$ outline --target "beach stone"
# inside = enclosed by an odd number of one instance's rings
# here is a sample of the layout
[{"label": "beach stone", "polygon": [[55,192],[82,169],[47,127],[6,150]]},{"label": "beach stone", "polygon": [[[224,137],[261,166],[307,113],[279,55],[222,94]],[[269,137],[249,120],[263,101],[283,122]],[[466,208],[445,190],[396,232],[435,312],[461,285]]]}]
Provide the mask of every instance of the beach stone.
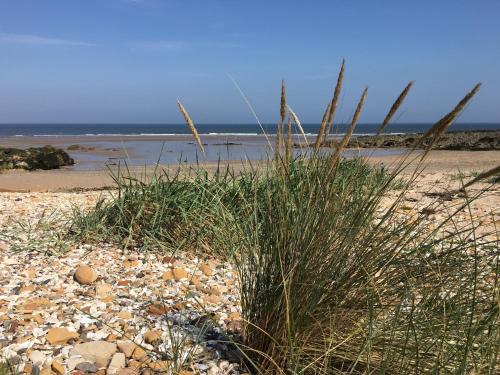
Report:
[{"label": "beach stone", "polygon": [[161,338],[161,332],[157,330],[149,330],[151,331],[147,331],[144,335],[144,339],[146,343],[151,344],[157,341]]},{"label": "beach stone", "polygon": [[75,279],[79,284],[86,285],[92,284],[97,278],[97,274],[96,273],[91,267],[84,265],[80,265],[76,270],[74,276]]},{"label": "beach stone", "polygon": [[55,372],[60,375],[63,375],[65,372],[64,366],[59,362],[56,360],[54,361],[53,361],[51,365],[51,369]]},{"label": "beach stone", "polygon": [[119,350],[128,358],[130,358],[132,355],[136,347],[136,346],[134,343],[126,341],[118,341],[117,344]]},{"label": "beach stone", "polygon": [[230,332],[238,332],[242,331],[243,327],[243,325],[242,321],[238,320],[233,320],[227,324],[227,330]]},{"label": "beach stone", "polygon": [[75,369],[84,373],[97,373],[99,370],[99,366],[95,363],[85,361],[78,363],[75,367]]},{"label": "beach stone", "polygon": [[79,334],[75,332],[70,331],[66,328],[59,327],[55,328],[50,328],[46,335],[46,339],[49,343],[51,345],[57,345],[66,344],[69,340],[78,338]]},{"label": "beach stone", "polygon": [[152,304],[147,307],[146,311],[149,313],[153,315],[162,315],[166,314],[167,310],[165,306],[157,303],[158,304]]},{"label": "beach stone", "polygon": [[86,360],[92,363],[96,363],[100,367],[105,367],[112,355],[116,352],[117,348],[117,344],[104,341],[93,341],[75,345],[71,350],[70,353],[73,356],[81,356]]},{"label": "beach stone", "polygon": [[32,364],[39,366],[42,365],[45,361],[46,357],[45,354],[40,351],[34,350],[36,351],[32,351],[29,356],[29,360],[33,363]]},{"label": "beach stone", "polygon": [[69,372],[75,369],[77,365],[86,361],[83,357],[79,356],[73,356],[67,359],[66,364]]},{"label": "beach stone", "polygon": [[174,280],[174,276],[172,271],[170,270],[168,270],[163,273],[162,278],[165,281]]},{"label": "beach stone", "polygon": [[22,286],[19,291],[20,294],[25,293],[29,293],[34,291],[35,289],[33,285],[24,285],[26,286]]},{"label": "beach stone", "polygon": [[204,263],[205,264],[201,264],[199,268],[204,275],[207,276],[212,276],[213,274],[213,272],[210,266],[209,265]]},{"label": "beach stone", "polygon": [[152,362],[148,363],[148,366],[151,370],[161,372],[166,372],[169,368],[169,366],[173,363],[169,361],[154,361],[156,362]]},{"label": "beach stone", "polygon": [[32,298],[34,299],[29,299],[25,301],[25,302],[22,306],[22,310],[37,310],[42,309],[47,307],[51,304],[49,299],[47,298]]},{"label": "beach stone", "polygon": [[53,373],[50,368],[45,368],[41,370],[39,374],[42,375],[52,375]]},{"label": "beach stone", "polygon": [[100,283],[96,285],[95,291],[95,295],[100,298],[104,298],[110,295],[110,294],[112,290],[112,286],[108,284],[104,283]]},{"label": "beach stone", "polygon": [[143,359],[147,356],[147,354],[142,348],[138,347],[137,346],[132,355],[132,358],[137,360],[139,361]]},{"label": "beach stone", "polygon": [[118,375],[137,375],[138,373],[137,369],[133,368],[127,368],[119,370]]},{"label": "beach stone", "polygon": [[133,268],[139,265],[141,263],[137,260],[125,260],[123,263],[124,268]]},{"label": "beach stone", "polygon": [[124,311],[126,310],[122,311],[116,315],[121,319],[127,320],[132,318],[132,314],[128,311]]},{"label": "beach stone", "polygon": [[117,340],[118,336],[114,334],[110,334],[106,337],[106,341],[108,341],[112,342]]},{"label": "beach stone", "polygon": [[179,268],[174,268],[172,272],[175,280],[178,281],[188,278],[188,273],[185,269]]},{"label": "beach stone", "polygon": [[[23,368],[23,373],[28,374],[32,374],[32,372],[36,372],[36,371],[31,363],[26,363]],[[39,373],[39,370],[38,371]]]},{"label": "beach stone", "polygon": [[125,363],[126,359],[124,353],[115,353],[112,358],[107,370],[107,374],[115,374],[121,369],[125,367]]},{"label": "beach stone", "polygon": [[221,302],[221,297],[214,294],[212,294],[205,297],[204,296],[204,300],[206,303],[213,304],[217,304]]}]

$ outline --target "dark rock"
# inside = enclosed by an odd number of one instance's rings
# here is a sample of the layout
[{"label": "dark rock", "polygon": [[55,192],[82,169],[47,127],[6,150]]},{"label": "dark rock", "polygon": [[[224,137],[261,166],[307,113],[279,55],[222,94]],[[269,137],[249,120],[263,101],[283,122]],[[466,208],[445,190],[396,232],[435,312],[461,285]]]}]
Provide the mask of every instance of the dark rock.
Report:
[{"label": "dark rock", "polygon": [[30,375],[38,375],[40,374],[40,370],[38,366],[34,365],[33,365],[31,369]]},{"label": "dark rock", "polygon": [[66,149],[70,151],[81,151],[83,152],[95,150],[95,147],[89,147],[77,144],[75,144],[68,146]]},{"label": "dark rock", "polygon": [[63,150],[50,146],[24,149],[6,148],[0,148],[0,169],[20,169],[31,170],[42,169],[46,170],[53,169],[57,169],[63,166],[72,165],[74,164],[74,160]]},{"label": "dark rock", "polygon": [[[495,150],[500,150],[500,131],[458,131],[454,132],[448,132],[442,135],[433,145],[433,149],[440,150],[482,151]],[[378,137],[372,136],[362,136],[352,137],[347,147],[354,148],[371,148],[375,147],[382,148],[426,148],[430,142],[428,139],[419,144],[423,134],[385,134]],[[331,147],[335,145],[334,141],[328,140],[322,145],[326,147]]]},{"label": "dark rock", "polygon": [[81,362],[76,365],[75,369],[81,371],[85,373],[95,373],[99,371],[99,367],[94,363],[88,362]]}]

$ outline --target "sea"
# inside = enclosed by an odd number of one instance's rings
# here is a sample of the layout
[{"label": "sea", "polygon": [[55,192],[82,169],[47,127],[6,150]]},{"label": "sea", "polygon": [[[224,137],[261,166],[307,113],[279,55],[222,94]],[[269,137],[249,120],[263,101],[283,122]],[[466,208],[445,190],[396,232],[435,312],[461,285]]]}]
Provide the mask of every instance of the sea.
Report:
[{"label": "sea", "polygon": [[[125,163],[131,166],[203,162],[251,160],[260,160],[270,156],[273,139],[265,135],[275,134],[276,124],[197,124],[196,126],[206,151],[201,153],[186,124],[0,124],[0,147],[12,147],[23,148],[48,144],[65,149],[75,161],[75,165],[67,168],[74,170],[98,170]],[[385,133],[399,134],[425,132],[432,124],[408,123],[406,124],[391,124]],[[451,131],[500,130],[500,123],[456,123],[451,126]],[[388,149],[384,150],[356,150],[346,151],[344,155],[357,154],[381,155],[398,154],[404,151]],[[356,128],[355,135],[374,135],[379,124],[361,123]],[[320,124],[302,124],[307,140],[313,142]],[[335,125],[330,135],[341,137],[347,125]],[[293,142],[304,142],[295,128]],[[71,146],[77,144],[87,149],[74,150]],[[295,153],[304,151],[295,148]]]},{"label": "sea", "polygon": [[[189,130],[185,124],[67,124],[5,124],[0,124],[0,137],[12,137],[33,136],[37,137],[48,136],[137,136],[176,135],[189,134]],[[257,124],[195,124],[200,135],[237,135],[241,136],[262,135],[263,131],[270,134],[275,132],[276,124],[262,124],[262,128]],[[423,132],[433,124],[427,123],[406,123],[402,124],[390,124],[385,133],[408,133]],[[449,130],[456,131],[485,130],[500,130],[500,123],[455,123]],[[374,134],[380,123],[362,123],[357,125],[355,134]],[[311,135],[316,134],[320,124],[302,124],[303,130]],[[348,125],[340,124],[333,127],[338,134],[342,133]]]}]

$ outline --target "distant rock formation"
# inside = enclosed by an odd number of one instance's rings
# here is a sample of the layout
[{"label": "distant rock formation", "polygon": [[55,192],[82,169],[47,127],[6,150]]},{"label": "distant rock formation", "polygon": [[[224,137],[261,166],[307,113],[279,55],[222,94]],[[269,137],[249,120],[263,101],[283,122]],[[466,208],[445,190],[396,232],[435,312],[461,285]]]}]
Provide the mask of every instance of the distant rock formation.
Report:
[{"label": "distant rock formation", "polygon": [[[459,131],[445,133],[436,143],[433,148],[436,150],[452,150],[475,151],[479,151],[500,150],[500,131]],[[351,139],[347,147],[352,148],[411,148],[415,146],[422,136],[422,134],[386,134],[378,137],[372,136],[358,136]],[[322,146],[329,147],[334,146],[334,141],[328,140]],[[421,148],[427,146],[429,142],[426,140]]]},{"label": "distant rock formation", "polygon": [[74,160],[63,150],[50,146],[24,149],[8,148],[0,148],[0,169],[19,169],[32,170],[41,169],[46,170],[53,169],[57,169],[63,166],[72,165],[74,164]]}]

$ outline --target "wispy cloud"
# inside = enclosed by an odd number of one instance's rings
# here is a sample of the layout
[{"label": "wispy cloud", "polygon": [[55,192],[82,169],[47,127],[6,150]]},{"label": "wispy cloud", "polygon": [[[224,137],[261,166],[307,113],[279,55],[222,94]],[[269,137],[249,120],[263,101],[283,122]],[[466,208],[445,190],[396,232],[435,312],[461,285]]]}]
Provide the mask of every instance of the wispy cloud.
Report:
[{"label": "wispy cloud", "polygon": [[0,43],[5,44],[31,45],[34,46],[95,46],[95,44],[86,42],[55,38],[48,37],[36,35],[20,34],[0,34]]}]

